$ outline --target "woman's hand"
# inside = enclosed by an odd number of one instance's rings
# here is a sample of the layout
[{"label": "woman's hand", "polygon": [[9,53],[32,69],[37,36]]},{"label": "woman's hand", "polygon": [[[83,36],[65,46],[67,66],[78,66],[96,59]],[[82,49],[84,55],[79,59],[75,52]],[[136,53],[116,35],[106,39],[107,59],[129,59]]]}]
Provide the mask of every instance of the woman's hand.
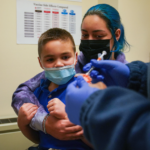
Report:
[{"label": "woman's hand", "polygon": [[81,126],[77,125],[76,125],[72,123],[67,119],[59,119],[50,115],[47,119],[45,124],[46,132],[57,139],[62,140],[75,140],[83,138],[83,130]]},{"label": "woman's hand", "polygon": [[20,108],[18,114],[18,126],[24,126],[29,125],[32,119],[36,113],[38,108],[39,107],[31,103],[24,103]]},{"label": "woman's hand", "polygon": [[32,119],[36,113],[38,109],[38,106],[35,105],[30,103],[24,103],[20,108],[18,114],[18,125],[21,131],[28,139],[37,144],[40,142],[39,133],[31,128],[30,127],[29,125]]},{"label": "woman's hand", "polygon": [[65,104],[62,102],[60,102],[62,101],[57,98],[55,98],[49,101],[47,107],[49,112],[51,113],[49,114],[59,119],[63,119],[67,118],[67,115],[65,111]]}]

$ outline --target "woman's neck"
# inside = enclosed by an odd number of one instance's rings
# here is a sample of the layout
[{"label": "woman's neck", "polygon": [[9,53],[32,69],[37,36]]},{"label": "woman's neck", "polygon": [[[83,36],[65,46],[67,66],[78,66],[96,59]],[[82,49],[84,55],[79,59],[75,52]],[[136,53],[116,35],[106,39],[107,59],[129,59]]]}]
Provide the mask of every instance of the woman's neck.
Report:
[{"label": "woman's neck", "polygon": [[55,84],[56,83],[51,82],[48,88],[48,89],[50,92],[57,88],[58,88],[59,85]]},{"label": "woman's neck", "polygon": [[113,51],[110,58],[110,60],[115,60],[114,53]]}]

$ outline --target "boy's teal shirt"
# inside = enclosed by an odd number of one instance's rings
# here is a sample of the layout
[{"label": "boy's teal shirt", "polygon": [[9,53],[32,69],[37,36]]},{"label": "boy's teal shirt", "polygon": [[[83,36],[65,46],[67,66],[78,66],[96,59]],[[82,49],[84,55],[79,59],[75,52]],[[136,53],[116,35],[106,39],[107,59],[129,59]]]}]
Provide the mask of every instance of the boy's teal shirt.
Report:
[{"label": "boy's teal shirt", "polygon": [[[48,79],[41,79],[40,87],[36,88],[36,90],[34,92],[35,96],[36,96],[40,103],[44,108],[47,113],[49,113],[48,109],[47,108],[48,102],[54,98],[57,98],[61,100],[64,104],[66,103],[65,101],[66,89],[69,83],[70,83],[76,80],[76,79],[74,76],[68,83],[61,85],[59,85],[59,87],[55,89],[51,92],[48,89],[50,82]],[[86,150],[90,149],[89,147],[80,140],[62,141],[55,138],[48,134],[43,133],[45,132],[39,131],[40,139],[40,145],[39,143],[40,148],[54,148],[64,150]]]}]

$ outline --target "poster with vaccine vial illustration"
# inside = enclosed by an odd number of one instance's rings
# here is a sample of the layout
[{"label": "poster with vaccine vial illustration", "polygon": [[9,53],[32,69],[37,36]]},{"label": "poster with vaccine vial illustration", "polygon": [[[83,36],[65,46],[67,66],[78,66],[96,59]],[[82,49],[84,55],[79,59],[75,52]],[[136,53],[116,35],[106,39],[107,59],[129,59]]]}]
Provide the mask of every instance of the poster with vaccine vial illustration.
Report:
[{"label": "poster with vaccine vial illustration", "polygon": [[68,5],[53,3],[49,3],[34,1],[29,1],[17,0],[17,44],[37,44],[39,38],[41,34],[51,28],[55,28],[55,27],[64,29],[71,33],[75,41],[75,44],[78,45],[80,44],[81,34],[80,29],[82,18],[82,10],[81,6]]}]

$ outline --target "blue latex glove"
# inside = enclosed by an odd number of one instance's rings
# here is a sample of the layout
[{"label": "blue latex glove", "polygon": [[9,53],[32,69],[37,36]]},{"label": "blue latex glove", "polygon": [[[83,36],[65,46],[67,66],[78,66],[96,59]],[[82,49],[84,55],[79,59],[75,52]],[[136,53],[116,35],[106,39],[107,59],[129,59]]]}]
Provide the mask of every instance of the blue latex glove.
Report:
[{"label": "blue latex glove", "polygon": [[[118,61],[110,60],[105,60],[99,61],[92,59],[90,63],[86,64],[83,68],[83,69],[86,73],[93,65],[95,68],[95,69],[91,71],[90,76],[95,80],[98,82],[98,81],[103,81],[107,86],[115,85],[125,87],[127,87],[129,75],[130,73],[129,67],[124,64]],[[105,78],[102,80],[102,75]]]},{"label": "blue latex glove", "polygon": [[66,111],[68,115],[69,120],[73,123],[79,125],[80,125],[79,116],[80,118],[80,110],[85,100],[93,93],[98,90],[100,89],[94,88],[89,86],[88,83],[84,80],[82,76],[78,76],[76,81],[72,82],[67,88],[66,93]]}]

